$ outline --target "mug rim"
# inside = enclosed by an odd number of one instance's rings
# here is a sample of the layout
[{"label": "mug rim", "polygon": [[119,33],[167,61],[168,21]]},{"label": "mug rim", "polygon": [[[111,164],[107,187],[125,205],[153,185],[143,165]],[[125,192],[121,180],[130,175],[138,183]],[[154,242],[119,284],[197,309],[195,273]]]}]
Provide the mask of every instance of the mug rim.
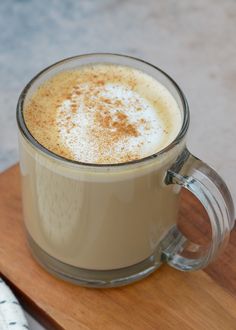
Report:
[{"label": "mug rim", "polygon": [[[89,53],[85,54],[77,55],[63,59],[54,63],[42,70],[32,78],[24,88],[21,93],[18,100],[16,112],[16,116],[18,127],[20,131],[23,135],[34,147],[42,152],[51,158],[55,159],[64,163],[78,165],[86,167],[95,167],[99,168],[114,167],[119,167],[143,163],[145,163],[158,157],[169,151],[182,141],[186,134],[188,130],[190,120],[189,107],[185,96],[178,84],[164,71],[158,67],[146,61],[132,56],[114,53],[100,52],[95,53]],[[178,134],[172,142],[162,149],[155,153],[145,157],[135,160],[120,163],[108,164],[104,163],[100,164],[96,163],[90,163],[69,159],[53,152],[48,149],[36,140],[36,138],[32,135],[25,122],[23,112],[24,107],[25,103],[25,99],[29,90],[34,83],[42,76],[50,70],[59,66],[65,63],[87,57],[95,57],[97,56],[112,56],[117,58],[121,57],[140,62],[158,71],[168,79],[171,83],[177,92],[182,104],[183,110],[183,120],[181,128]]]}]

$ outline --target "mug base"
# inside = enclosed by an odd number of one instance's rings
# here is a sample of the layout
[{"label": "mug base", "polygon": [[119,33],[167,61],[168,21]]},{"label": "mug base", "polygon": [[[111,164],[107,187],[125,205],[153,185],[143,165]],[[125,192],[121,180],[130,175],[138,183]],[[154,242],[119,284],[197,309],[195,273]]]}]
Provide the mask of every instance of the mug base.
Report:
[{"label": "mug base", "polygon": [[28,233],[28,242],[33,256],[40,265],[47,271],[56,277],[71,283],[85,287],[102,288],[109,288],[127,285],[140,280],[146,277],[160,267],[162,263],[160,259],[160,250],[143,261],[125,268],[110,270],[92,270],[75,267],[60,261],[46,253],[32,238]]}]

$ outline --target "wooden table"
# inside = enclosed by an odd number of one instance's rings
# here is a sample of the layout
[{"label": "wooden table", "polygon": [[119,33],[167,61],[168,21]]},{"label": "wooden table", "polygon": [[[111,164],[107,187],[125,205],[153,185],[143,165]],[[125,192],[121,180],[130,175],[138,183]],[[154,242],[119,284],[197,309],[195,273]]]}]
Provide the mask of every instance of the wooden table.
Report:
[{"label": "wooden table", "polygon": [[[66,329],[70,330],[79,329],[138,329],[143,330],[156,329],[165,330],[172,329],[225,330],[236,329],[236,231],[232,232],[230,243],[226,250],[216,262],[203,271],[188,273],[179,272],[165,265],[146,279],[126,287],[110,289],[91,289],[75,286],[55,278],[43,270],[32,258],[28,250],[22,222],[22,213],[18,165],[0,175],[0,273],[15,292],[26,309],[48,329]],[[206,224],[206,214],[196,200],[185,191],[182,198],[181,217],[183,224],[191,217],[196,224],[196,228],[208,234],[209,228]]]}]

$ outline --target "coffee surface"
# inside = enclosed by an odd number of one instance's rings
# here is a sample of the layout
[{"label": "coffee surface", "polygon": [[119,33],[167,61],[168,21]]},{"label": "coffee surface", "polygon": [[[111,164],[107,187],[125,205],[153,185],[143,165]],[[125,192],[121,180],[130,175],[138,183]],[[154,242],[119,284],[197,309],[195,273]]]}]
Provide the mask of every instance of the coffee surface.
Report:
[{"label": "coffee surface", "polygon": [[103,164],[120,163],[140,159],[155,153],[159,151],[171,143],[179,133],[182,123],[180,110],[176,102],[168,90],[152,77],[138,70],[129,67],[110,64],[95,64],[80,67],[74,70],[60,72],[41,85],[27,102],[24,112],[24,119],[29,130],[35,139],[49,150],[63,157],[81,162]]}]

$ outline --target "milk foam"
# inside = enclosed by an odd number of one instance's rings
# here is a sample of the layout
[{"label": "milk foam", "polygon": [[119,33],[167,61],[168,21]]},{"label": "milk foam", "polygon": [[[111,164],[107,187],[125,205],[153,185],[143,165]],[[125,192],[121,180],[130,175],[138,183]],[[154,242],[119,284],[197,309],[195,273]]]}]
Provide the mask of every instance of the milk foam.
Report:
[{"label": "milk foam", "polygon": [[[73,100],[76,100],[77,107],[76,112],[72,111],[72,100],[65,100],[59,109],[57,116],[57,125],[60,129],[60,134],[61,140],[70,150],[75,160],[82,160],[89,163],[97,162],[101,156],[105,159],[115,159],[123,158],[128,154],[136,154],[141,158],[153,154],[162,143],[164,138],[165,124],[158,115],[156,109],[146,100],[134,91],[130,90],[120,84],[108,84],[102,88],[102,92],[99,96],[93,95],[94,102],[99,103],[99,98],[102,96],[112,101],[118,100],[122,100],[122,111],[128,116],[129,122],[132,126],[138,127],[139,136],[122,136],[116,141],[108,145],[109,137],[101,131],[99,139],[95,140],[90,128],[97,125],[95,116],[98,109],[94,108],[88,112],[83,100],[83,95],[73,95]],[[118,111],[116,107],[109,107],[110,116],[115,119]],[[69,131],[67,128],[67,119],[70,115],[70,120],[74,125]],[[85,91],[90,89],[90,84],[83,85]],[[111,132],[115,132],[116,128],[105,128]]]},{"label": "milk foam", "polygon": [[[131,68],[116,65],[102,64],[98,64],[91,66],[85,66],[72,72],[68,71],[68,77],[74,77],[69,82],[67,88],[68,94],[58,99],[53,112],[51,108],[46,112],[45,106],[36,108],[41,118],[46,117],[51,113],[53,128],[58,132],[54,137],[51,130],[48,134],[50,128],[40,122],[39,127],[32,127],[33,133],[44,146],[58,154],[74,160],[89,163],[119,163],[143,158],[159,151],[172,142],[180,130],[181,122],[181,115],[177,104],[172,96],[166,88],[153,78],[142,72]],[[41,86],[40,92],[33,97],[34,104],[42,102],[42,96],[54,88],[56,94],[60,90],[55,88],[63,78],[66,82],[66,71],[53,77],[51,81]],[[32,126],[29,118],[35,118],[30,111],[30,102],[25,115],[28,127]]]}]

